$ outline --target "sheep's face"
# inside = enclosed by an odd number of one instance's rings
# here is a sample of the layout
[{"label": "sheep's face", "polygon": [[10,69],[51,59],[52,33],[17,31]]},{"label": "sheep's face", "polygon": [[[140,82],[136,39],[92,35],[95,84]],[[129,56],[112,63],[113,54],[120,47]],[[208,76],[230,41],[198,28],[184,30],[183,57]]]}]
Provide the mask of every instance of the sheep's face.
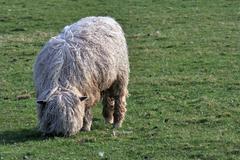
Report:
[{"label": "sheep's face", "polygon": [[46,134],[61,135],[68,136],[76,133],[82,128],[83,124],[83,120],[85,108],[85,104],[84,99],[85,101],[86,97],[78,97],[77,95],[70,91],[58,91],[49,97],[48,101],[44,102],[39,102],[38,109],[39,126],[40,130],[41,131]]}]

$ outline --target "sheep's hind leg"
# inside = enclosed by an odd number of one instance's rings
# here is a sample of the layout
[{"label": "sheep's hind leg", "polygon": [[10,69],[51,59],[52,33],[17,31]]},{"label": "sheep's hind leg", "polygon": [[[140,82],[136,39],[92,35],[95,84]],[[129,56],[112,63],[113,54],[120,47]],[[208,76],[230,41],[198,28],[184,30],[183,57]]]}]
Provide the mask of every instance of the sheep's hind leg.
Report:
[{"label": "sheep's hind leg", "polygon": [[91,129],[92,124],[92,120],[93,116],[92,115],[91,108],[90,107],[86,107],[85,111],[85,115],[83,121],[83,126],[81,130],[84,131],[90,131]]},{"label": "sheep's hind leg", "polygon": [[115,93],[114,97],[115,101],[114,110],[113,118],[114,116],[114,128],[118,128],[122,126],[122,123],[125,117],[125,114],[127,110],[126,107],[126,99],[128,91],[127,89],[127,85],[122,85],[121,83],[117,85],[116,86],[114,89],[114,95]]},{"label": "sheep's hind leg", "polygon": [[111,124],[113,123],[113,119],[114,107],[115,102],[113,97],[111,97],[111,93],[109,89],[107,92],[106,90],[103,94],[103,98],[102,102],[103,106],[103,110],[102,113],[105,120],[105,123],[109,123]]}]

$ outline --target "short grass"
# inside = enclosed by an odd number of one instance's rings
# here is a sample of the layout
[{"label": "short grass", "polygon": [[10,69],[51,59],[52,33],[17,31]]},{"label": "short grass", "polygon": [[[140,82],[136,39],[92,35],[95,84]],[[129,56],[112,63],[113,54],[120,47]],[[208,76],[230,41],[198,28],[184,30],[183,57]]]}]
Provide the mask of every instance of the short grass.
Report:
[{"label": "short grass", "polygon": [[[146,160],[155,159],[169,160],[174,159],[184,160],[189,159],[204,159],[208,160],[231,159],[239,159],[240,155],[240,7],[240,0],[118,0],[40,0],[36,1],[30,0],[0,0],[0,152],[0,159],[86,159],[142,159]],[[131,69],[127,116],[122,128],[114,131],[110,126],[105,126],[101,114],[101,105],[97,105],[94,110],[94,117],[93,130],[89,132],[81,132],[75,136],[67,138],[60,137],[50,138],[44,138],[36,129],[35,95],[32,78],[32,67],[36,55],[47,40],[58,33],[64,26],[90,15],[112,16],[121,23],[126,33],[126,37],[128,41]]]}]

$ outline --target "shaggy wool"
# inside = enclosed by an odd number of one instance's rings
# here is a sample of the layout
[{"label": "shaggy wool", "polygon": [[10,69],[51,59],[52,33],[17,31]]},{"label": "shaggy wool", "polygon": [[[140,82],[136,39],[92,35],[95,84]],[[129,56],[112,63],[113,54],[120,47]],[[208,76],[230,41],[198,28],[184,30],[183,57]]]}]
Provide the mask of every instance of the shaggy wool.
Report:
[{"label": "shaggy wool", "polygon": [[34,77],[37,100],[37,107],[39,126],[40,131],[45,134],[62,135],[67,136],[75,134],[81,129],[87,131],[91,130],[92,120],[91,108],[102,99],[103,109],[103,115],[107,123],[113,123],[114,127],[120,127],[124,118],[126,110],[126,97],[128,93],[127,89],[129,77],[129,66],[127,46],[123,31],[119,24],[113,19],[109,17],[87,17],[71,25],[65,27],[59,35],[51,38],[45,45],[38,55],[34,67]]}]

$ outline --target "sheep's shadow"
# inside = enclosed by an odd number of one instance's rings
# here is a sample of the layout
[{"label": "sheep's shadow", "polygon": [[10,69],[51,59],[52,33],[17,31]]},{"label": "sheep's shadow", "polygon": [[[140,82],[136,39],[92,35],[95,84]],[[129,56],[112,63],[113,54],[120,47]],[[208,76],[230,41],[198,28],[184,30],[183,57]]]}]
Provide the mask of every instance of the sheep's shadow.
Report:
[{"label": "sheep's shadow", "polygon": [[[56,137],[65,137],[61,135],[56,136],[52,135],[44,135],[35,128],[30,128],[28,129],[8,130],[4,131],[0,131],[0,145],[8,144],[12,144],[25,142],[30,141],[40,141],[48,139],[53,139]],[[91,130],[100,129],[102,129],[107,126],[105,126],[101,123],[101,119],[97,118],[93,118],[94,124]],[[80,130],[79,132],[81,132]],[[110,126],[109,127],[110,129]]]},{"label": "sheep's shadow", "polygon": [[34,128],[30,128],[32,129],[26,129],[14,130],[4,131],[0,131],[0,145],[7,144],[11,144],[23,142],[30,141],[40,141],[48,138],[50,137],[41,136],[43,135]]}]

